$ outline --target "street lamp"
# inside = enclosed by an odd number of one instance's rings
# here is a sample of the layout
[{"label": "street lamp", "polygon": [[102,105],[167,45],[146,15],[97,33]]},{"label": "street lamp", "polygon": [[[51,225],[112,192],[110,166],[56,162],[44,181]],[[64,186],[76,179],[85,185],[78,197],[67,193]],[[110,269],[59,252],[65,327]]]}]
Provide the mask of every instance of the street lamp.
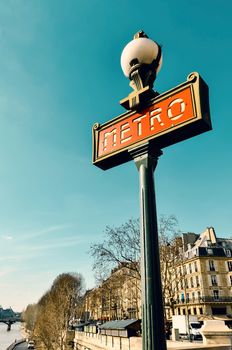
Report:
[{"label": "street lamp", "polygon": [[104,170],[117,166],[133,159],[139,172],[140,182],[141,230],[141,266],[143,330],[143,350],[166,350],[166,343],[164,333],[164,313],[163,308],[159,253],[157,221],[154,182],[154,171],[157,165],[159,157],[162,153],[161,149],[212,129],[209,106],[208,91],[208,86],[196,71],[188,76],[188,81],[160,95],[153,91],[153,84],[162,63],[162,53],[160,45],[148,38],[144,32],[140,31],[135,35],[133,40],[123,50],[121,61],[123,72],[131,80],[130,85],[134,90],[127,97],[120,101],[121,105],[126,108],[127,112],[103,124],[95,123],[92,130],[93,134],[93,164]]},{"label": "street lamp", "polygon": [[162,63],[162,55],[161,46],[154,41],[148,38],[146,34],[142,31],[140,31],[134,35],[134,39],[127,44],[122,53],[121,58],[121,65],[124,75],[130,79],[130,85],[134,90],[127,98],[120,101],[121,105],[127,109],[135,109],[143,107],[143,104],[149,99],[156,96],[158,94],[152,90],[153,85],[156,75],[159,71],[161,67]]},{"label": "street lamp", "polygon": [[[146,142],[128,150],[136,165],[139,172],[140,180],[140,196],[141,218],[141,274],[142,296],[142,345],[143,350],[166,350],[166,343],[164,329],[164,316],[160,270],[158,235],[154,182],[153,173],[157,165],[158,159],[162,152],[159,148],[151,147],[150,142]],[[133,40],[124,48],[121,58],[121,64],[124,74],[131,80],[130,84],[134,90],[130,95],[119,103],[126,108],[139,111],[149,105],[151,99],[159,94],[152,90],[154,81],[162,63],[162,58],[161,47],[155,42],[148,38],[144,32],[140,31],[135,35]]]}]

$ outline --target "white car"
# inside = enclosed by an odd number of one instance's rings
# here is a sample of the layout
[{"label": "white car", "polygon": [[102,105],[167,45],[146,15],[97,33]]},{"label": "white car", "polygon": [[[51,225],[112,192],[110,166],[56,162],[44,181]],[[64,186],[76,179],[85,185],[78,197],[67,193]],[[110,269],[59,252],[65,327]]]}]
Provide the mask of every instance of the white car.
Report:
[{"label": "white car", "polygon": [[33,341],[29,341],[27,347],[29,349],[35,349],[35,342]]}]

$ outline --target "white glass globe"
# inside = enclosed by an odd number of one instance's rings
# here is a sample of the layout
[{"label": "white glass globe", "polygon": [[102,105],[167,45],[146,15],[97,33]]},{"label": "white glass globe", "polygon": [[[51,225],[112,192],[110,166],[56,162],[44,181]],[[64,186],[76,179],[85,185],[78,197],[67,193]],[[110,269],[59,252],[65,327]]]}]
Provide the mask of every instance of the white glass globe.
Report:
[{"label": "white glass globe", "polygon": [[[131,69],[130,63],[133,59],[137,59],[139,63],[143,63],[148,64],[152,63],[153,60],[157,58],[158,52],[158,45],[152,40],[148,38],[136,38],[138,39],[134,39],[127,44],[123,50],[121,56],[121,65],[123,72],[126,77],[129,77],[130,67]],[[162,55],[157,69],[157,73],[160,70],[162,62]]]}]

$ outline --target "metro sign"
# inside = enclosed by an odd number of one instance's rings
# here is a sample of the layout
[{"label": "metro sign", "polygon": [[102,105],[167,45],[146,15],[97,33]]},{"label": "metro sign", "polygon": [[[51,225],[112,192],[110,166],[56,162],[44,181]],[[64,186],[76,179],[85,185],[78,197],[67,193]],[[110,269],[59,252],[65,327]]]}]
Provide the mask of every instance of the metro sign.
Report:
[{"label": "metro sign", "polygon": [[197,135],[212,129],[211,125],[208,96],[208,87],[198,73],[194,72],[188,76],[188,80],[180,85],[150,100],[148,105],[142,110],[138,111],[129,111],[102,125],[96,123],[93,127],[93,164],[105,170],[128,161],[132,159],[128,151],[149,141],[153,147],[160,149]]}]

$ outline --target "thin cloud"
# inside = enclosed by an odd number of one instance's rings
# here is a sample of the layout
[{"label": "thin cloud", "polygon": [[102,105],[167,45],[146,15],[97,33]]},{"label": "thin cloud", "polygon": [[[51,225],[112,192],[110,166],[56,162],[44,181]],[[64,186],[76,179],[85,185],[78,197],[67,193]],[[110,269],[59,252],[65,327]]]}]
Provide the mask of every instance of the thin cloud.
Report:
[{"label": "thin cloud", "polygon": [[[6,256],[2,255],[0,258],[0,263],[14,262],[19,261],[24,261],[35,258],[40,256],[42,257],[46,252],[50,250],[50,251],[62,248],[66,248],[74,246],[83,243],[83,237],[76,235],[67,236],[63,237],[51,236],[47,236],[46,233],[53,232],[57,232],[57,230],[68,226],[61,225],[63,226],[53,226],[30,235],[25,235],[23,239],[21,238],[15,239],[14,242],[18,244],[13,247],[10,255],[7,254]],[[39,243],[35,243],[32,239],[29,239],[29,237],[36,237],[41,235],[45,235],[44,237],[40,239]],[[14,251],[14,256],[12,253]]]},{"label": "thin cloud", "polygon": [[0,277],[6,276],[7,275],[13,272],[17,271],[17,269],[15,268],[8,268],[0,270]]},{"label": "thin cloud", "polygon": [[0,262],[8,261],[13,260],[13,261],[18,260],[18,257],[16,256],[6,256],[4,257],[0,257]]},{"label": "thin cloud", "polygon": [[13,240],[13,237],[9,235],[2,235],[1,238],[5,240]]},{"label": "thin cloud", "polygon": [[51,226],[47,228],[27,234],[24,235],[17,239],[20,241],[27,240],[33,238],[34,238],[45,235],[51,233],[61,231],[72,227],[72,225],[68,224],[65,224],[61,225],[57,225]]},{"label": "thin cloud", "polygon": [[78,237],[71,237],[67,238],[59,239],[59,240],[55,242],[51,242],[43,245],[38,245],[33,247],[31,246],[26,248],[30,249],[30,251],[38,251],[43,250],[41,251],[48,250],[53,250],[59,248],[69,247],[71,246],[80,244],[82,240]]}]

